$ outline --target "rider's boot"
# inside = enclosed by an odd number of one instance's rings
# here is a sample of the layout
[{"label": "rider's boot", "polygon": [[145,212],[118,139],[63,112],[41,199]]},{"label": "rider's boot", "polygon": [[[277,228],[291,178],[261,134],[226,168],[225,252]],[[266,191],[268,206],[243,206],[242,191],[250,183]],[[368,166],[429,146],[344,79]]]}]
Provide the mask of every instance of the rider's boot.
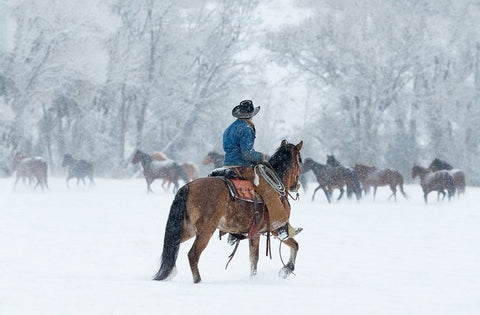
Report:
[{"label": "rider's boot", "polygon": [[285,225],[277,229],[278,235],[277,237],[282,240],[286,240],[288,238],[292,238],[294,237],[304,229],[300,227],[298,228],[294,228],[289,224],[291,223],[286,223]]}]

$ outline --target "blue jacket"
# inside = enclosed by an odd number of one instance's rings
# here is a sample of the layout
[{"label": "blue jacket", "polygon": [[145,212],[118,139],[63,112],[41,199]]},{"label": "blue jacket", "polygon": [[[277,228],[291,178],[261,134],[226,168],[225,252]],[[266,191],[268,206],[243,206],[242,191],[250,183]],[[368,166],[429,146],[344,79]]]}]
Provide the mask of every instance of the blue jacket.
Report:
[{"label": "blue jacket", "polygon": [[223,135],[223,148],[225,152],[225,157],[224,166],[250,166],[256,163],[265,161],[265,154],[258,152],[253,149],[255,138],[255,129],[245,121],[240,119],[237,119],[226,129]]}]

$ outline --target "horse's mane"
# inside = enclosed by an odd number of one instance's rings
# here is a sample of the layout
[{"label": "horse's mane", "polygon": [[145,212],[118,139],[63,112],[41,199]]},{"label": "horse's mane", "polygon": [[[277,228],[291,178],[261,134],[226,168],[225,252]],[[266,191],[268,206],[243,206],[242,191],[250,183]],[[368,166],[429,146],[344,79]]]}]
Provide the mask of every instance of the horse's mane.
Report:
[{"label": "horse's mane", "polygon": [[[275,170],[280,177],[283,177],[288,169],[292,162],[292,150],[295,150],[295,145],[288,143],[279,147],[274,154],[270,158],[269,162]],[[300,156],[300,164],[302,162]]]}]

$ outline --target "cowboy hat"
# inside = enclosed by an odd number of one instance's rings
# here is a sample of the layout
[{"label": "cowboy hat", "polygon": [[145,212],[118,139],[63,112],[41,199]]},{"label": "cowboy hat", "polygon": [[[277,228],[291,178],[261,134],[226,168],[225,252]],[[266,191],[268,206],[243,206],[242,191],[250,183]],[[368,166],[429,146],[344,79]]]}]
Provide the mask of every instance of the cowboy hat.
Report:
[{"label": "cowboy hat", "polygon": [[260,108],[260,106],[254,108],[253,103],[251,100],[242,100],[239,105],[235,106],[232,111],[232,115],[237,118],[250,118],[254,116],[259,112]]}]

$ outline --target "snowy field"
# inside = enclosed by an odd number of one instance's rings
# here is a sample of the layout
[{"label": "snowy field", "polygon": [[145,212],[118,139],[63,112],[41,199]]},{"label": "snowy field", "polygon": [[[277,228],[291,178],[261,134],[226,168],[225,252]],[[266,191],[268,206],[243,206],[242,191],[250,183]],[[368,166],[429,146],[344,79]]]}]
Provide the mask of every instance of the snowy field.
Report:
[{"label": "snowy field", "polygon": [[[25,314],[268,314],[480,314],[480,188],[468,188],[465,197],[447,202],[437,202],[435,194],[429,195],[430,205],[424,204],[418,184],[405,186],[409,201],[399,195],[397,203],[387,201],[387,188],[380,188],[374,203],[370,196],[359,202],[348,200],[327,204],[322,191],[318,192],[314,203],[310,202],[313,187],[296,202],[292,203],[292,223],[305,229],[297,238],[300,245],[295,274],[283,281],[277,274],[281,267],[277,239],[272,242],[273,259],[264,256],[266,238],[262,238],[258,276],[251,280],[249,276],[248,245],[244,241],[226,271],[225,266],[232,247],[215,235],[202,255],[199,266],[203,282],[193,285],[186,254],[191,245],[191,241],[181,245],[177,266],[178,275],[171,281],[159,282],[150,280],[159,267],[165,224],[173,194],[162,191],[157,181],[152,186],[156,193],[147,196],[145,182],[141,179],[124,180],[96,179],[96,186],[76,187],[73,180],[68,190],[63,178],[49,178],[50,191],[40,192],[21,185],[13,192],[13,178],[0,179],[0,315]],[[282,255],[287,259],[288,251]]]}]

